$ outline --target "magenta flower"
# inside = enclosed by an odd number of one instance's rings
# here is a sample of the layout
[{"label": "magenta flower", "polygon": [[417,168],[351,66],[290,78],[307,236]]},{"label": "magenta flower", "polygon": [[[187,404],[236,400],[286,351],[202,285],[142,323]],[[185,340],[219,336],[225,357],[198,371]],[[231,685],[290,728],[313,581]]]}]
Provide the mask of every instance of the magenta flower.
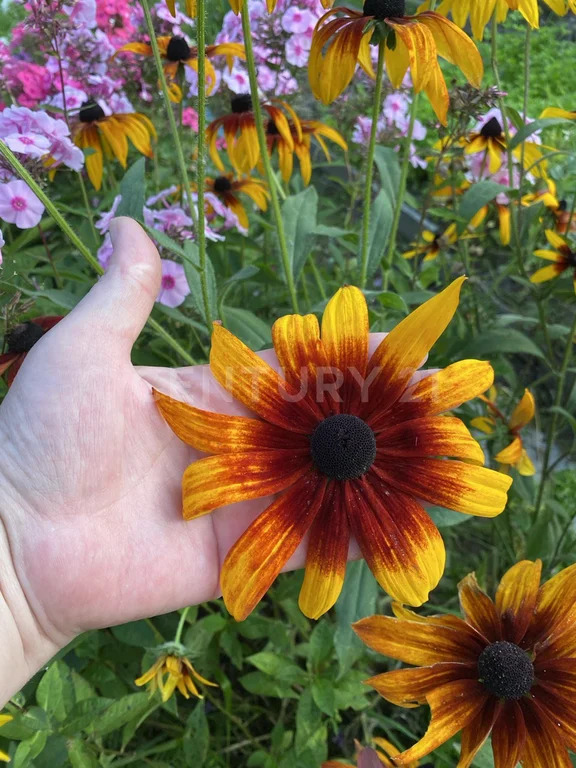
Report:
[{"label": "magenta flower", "polygon": [[193,131],[198,132],[198,115],[196,111],[191,107],[185,107],[182,112],[182,124],[185,126],[190,127]]},{"label": "magenta flower", "polygon": [[23,180],[15,180],[4,184],[0,184],[0,219],[13,224],[22,229],[27,229],[36,226],[40,221],[44,210],[44,206]]},{"label": "magenta flower", "polygon": [[166,259],[162,259],[162,277],[161,288],[157,298],[157,301],[169,307],[173,308],[178,306],[183,303],[190,290],[185,274],[183,266],[171,260]]}]

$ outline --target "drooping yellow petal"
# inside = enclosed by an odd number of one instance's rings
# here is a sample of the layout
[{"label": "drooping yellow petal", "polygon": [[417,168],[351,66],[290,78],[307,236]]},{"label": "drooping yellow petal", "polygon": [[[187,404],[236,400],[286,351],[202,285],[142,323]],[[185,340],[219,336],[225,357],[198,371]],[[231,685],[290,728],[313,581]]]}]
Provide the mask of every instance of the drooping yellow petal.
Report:
[{"label": "drooping yellow petal", "polygon": [[535,412],[535,402],[532,393],[527,389],[525,389],[523,396],[510,417],[509,426],[511,430],[522,428],[534,418]]},{"label": "drooping yellow petal", "polygon": [[567,241],[553,230],[547,229],[545,233],[546,238],[550,244],[556,249],[567,249],[568,245]]},{"label": "drooping yellow petal", "polygon": [[490,434],[494,432],[494,419],[490,417],[480,416],[481,417],[476,417],[471,420],[470,425],[475,428],[487,434]]},{"label": "drooping yellow petal", "polygon": [[473,86],[477,88],[481,86],[484,72],[482,58],[475,44],[462,29],[442,15],[434,12],[426,12],[418,15],[418,21],[426,26],[431,30],[437,50],[438,55],[458,67]]},{"label": "drooping yellow petal", "polygon": [[[562,118],[572,120],[576,120],[576,110],[572,111],[567,110],[560,108],[552,107],[548,107],[543,110],[539,117],[542,118]],[[549,0],[544,0],[547,2]]]},{"label": "drooping yellow petal", "polygon": [[515,466],[520,475],[525,476],[532,476],[535,474],[536,470],[532,461],[528,455],[525,449],[523,449],[521,456]]},{"label": "drooping yellow petal", "polygon": [[538,283],[545,282],[551,280],[555,278],[560,274],[562,270],[555,265],[551,265],[540,269],[530,276],[530,281],[533,283]]},{"label": "drooping yellow petal", "polygon": [[494,456],[494,460],[502,464],[511,465],[515,465],[518,460],[520,459],[522,451],[522,442],[520,437],[515,437],[511,443]]}]

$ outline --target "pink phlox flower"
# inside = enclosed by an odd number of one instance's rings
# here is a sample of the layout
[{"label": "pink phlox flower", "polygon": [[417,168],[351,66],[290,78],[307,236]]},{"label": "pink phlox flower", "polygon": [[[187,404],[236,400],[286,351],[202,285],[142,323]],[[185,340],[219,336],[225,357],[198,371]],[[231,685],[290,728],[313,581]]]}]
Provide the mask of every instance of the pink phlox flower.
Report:
[{"label": "pink phlox flower", "polygon": [[109,232],[109,226],[111,221],[115,216],[117,210],[122,198],[122,197],[119,193],[114,199],[112,206],[109,211],[101,214],[98,220],[95,225],[96,229],[103,234]]},{"label": "pink phlox flower", "polygon": [[303,9],[297,6],[291,6],[283,15],[281,20],[282,28],[287,32],[293,34],[301,34],[305,32],[311,27],[315,26],[317,19],[308,9]]},{"label": "pink phlox flower", "polygon": [[[66,109],[70,111],[79,110],[83,103],[88,100],[88,94],[83,90],[69,85],[65,85],[64,92],[66,99]],[[48,104],[64,111],[64,97],[62,92],[58,92],[48,100]]]},{"label": "pink phlox flower", "polygon": [[1,229],[0,232],[0,266],[1,266],[3,262],[2,252],[1,250],[3,246],[4,248],[5,242]]},{"label": "pink phlox flower", "polygon": [[19,229],[28,229],[35,226],[40,222],[45,207],[24,181],[18,179],[0,185],[0,218],[9,223],[15,224]]},{"label": "pink phlox flower", "polygon": [[179,189],[177,185],[173,185],[169,187],[150,197],[146,201],[146,206],[152,206],[160,202],[164,202],[168,198],[175,194]]},{"label": "pink phlox flower", "polygon": [[26,134],[14,133],[3,138],[4,143],[14,152],[33,158],[37,159],[47,154],[50,148],[50,141],[44,136],[37,134]]},{"label": "pink phlox flower", "polygon": [[249,80],[247,72],[240,64],[236,63],[231,71],[226,70],[222,75],[222,79],[230,90],[237,94],[246,93],[249,89]]},{"label": "pink phlox flower", "polygon": [[109,265],[110,258],[113,252],[113,248],[111,240],[109,233],[106,233],[104,240],[97,252],[97,257],[100,264],[105,271]]},{"label": "pink phlox flower", "polygon": [[73,5],[64,5],[62,9],[69,17],[71,21],[78,25],[91,29],[96,26],[96,4],[95,0],[74,0]]},{"label": "pink phlox flower", "polygon": [[197,133],[198,130],[198,113],[191,107],[184,107],[182,115],[182,124],[190,128]]},{"label": "pink phlox flower", "polygon": [[161,259],[162,269],[161,287],[156,300],[168,307],[174,308],[182,304],[190,292],[184,269],[182,265],[170,259]]},{"label": "pink phlox flower", "polygon": [[304,34],[298,34],[292,36],[287,42],[285,48],[286,59],[288,63],[298,67],[305,67],[308,63],[310,47],[311,47],[311,38]]}]

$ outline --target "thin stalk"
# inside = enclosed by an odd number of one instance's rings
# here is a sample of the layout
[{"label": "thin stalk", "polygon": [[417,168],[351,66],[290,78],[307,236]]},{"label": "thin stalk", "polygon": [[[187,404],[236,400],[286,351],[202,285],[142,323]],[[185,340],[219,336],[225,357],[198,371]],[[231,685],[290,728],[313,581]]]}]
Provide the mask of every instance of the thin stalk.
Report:
[{"label": "thin stalk", "polygon": [[210,309],[206,264],[207,257],[206,250],[205,190],[206,164],[206,69],[205,65],[206,57],[205,29],[206,25],[206,9],[205,0],[197,0],[197,16],[196,20],[197,34],[198,80],[198,123],[197,146],[197,192],[198,214],[197,237],[199,252],[199,264],[201,279],[201,287],[206,320],[210,328],[212,320]]},{"label": "thin stalk", "polygon": [[408,131],[404,143],[404,153],[402,161],[400,178],[397,197],[385,260],[384,266],[385,270],[383,290],[387,290],[388,280],[388,271],[391,266],[395,251],[396,245],[396,240],[400,221],[403,199],[405,194],[409,167],[410,151],[415,122],[416,112],[419,94],[415,93],[410,109]]},{"label": "thin stalk", "polygon": [[296,290],[290,262],[284,227],[277,189],[276,182],[269,157],[259,96],[253,47],[248,2],[243,2],[241,14],[247,67],[249,76],[252,103],[261,157],[265,175],[268,185],[273,213],[276,225],[278,242],[280,250],[282,264],[292,306],[294,312],[299,312]]},{"label": "thin stalk", "polygon": [[372,121],[368,148],[365,178],[363,213],[361,241],[361,267],[359,287],[364,289],[367,279],[368,263],[369,229],[372,198],[372,190],[374,159],[378,126],[378,120],[381,108],[385,51],[385,41],[380,41],[378,51],[378,59],[375,88],[372,109]]},{"label": "thin stalk", "polygon": [[545,487],[548,478],[549,472],[550,459],[556,433],[558,421],[560,415],[558,411],[561,405],[564,392],[566,376],[572,356],[574,343],[574,336],[576,332],[576,312],[575,312],[571,329],[568,334],[567,342],[560,370],[558,376],[558,382],[554,404],[554,410],[552,414],[547,434],[545,451],[543,460],[542,471],[534,512],[534,522],[537,521],[542,504]]},{"label": "thin stalk", "polygon": [[[530,64],[531,42],[531,26],[527,23],[524,50],[524,70],[523,93],[523,122],[526,123],[528,110],[528,106],[530,83]],[[526,145],[524,140],[521,145],[520,165],[519,170],[519,198],[517,206],[518,228],[519,234],[522,229],[522,210],[521,197],[525,174],[525,151]]]},{"label": "thin stalk", "polygon": [[85,183],[81,171],[77,171],[77,175],[83,200],[90,226],[94,242],[94,245],[98,245],[100,239],[95,226],[93,213],[90,205]]},{"label": "thin stalk", "polygon": [[[9,148],[0,139],[0,153],[8,162],[12,168],[27,185],[43,204],[63,233],[98,275],[102,275],[104,270],[88,248],[73,230],[54,204],[28,172]],[[187,362],[192,365],[197,364],[193,357],[153,318],[149,317],[147,324],[160,336]]]},{"label": "thin stalk", "polygon": [[184,608],[181,614],[174,639],[174,643],[180,643],[184,628],[187,616],[190,610],[190,605],[189,607]]},{"label": "thin stalk", "polygon": [[[199,211],[197,212],[195,207],[183,150],[174,113],[170,99],[168,89],[156,38],[148,0],[141,0],[146,25],[159,80],[173,142],[183,190],[188,204],[190,215],[198,232],[198,236],[201,237],[199,230]],[[204,269],[200,261],[200,277],[205,319],[210,330],[211,318],[207,277],[204,260]],[[205,79],[201,80],[199,63],[199,75],[198,82],[199,94],[205,87]],[[198,12],[200,16],[200,6]]]}]

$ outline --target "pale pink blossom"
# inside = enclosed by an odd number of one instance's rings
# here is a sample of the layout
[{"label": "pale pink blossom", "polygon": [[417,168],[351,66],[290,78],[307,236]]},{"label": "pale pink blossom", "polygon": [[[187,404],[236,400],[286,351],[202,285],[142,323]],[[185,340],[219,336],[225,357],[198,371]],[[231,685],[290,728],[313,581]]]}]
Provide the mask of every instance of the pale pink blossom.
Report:
[{"label": "pale pink blossom", "polygon": [[183,266],[174,261],[167,259],[162,259],[162,272],[161,287],[157,299],[158,302],[170,307],[174,308],[182,304],[190,292]]},{"label": "pale pink blossom", "polygon": [[97,253],[97,257],[100,264],[105,271],[109,265],[110,258],[113,252],[113,247],[111,239],[109,233],[106,233],[105,238]]},{"label": "pale pink blossom", "polygon": [[285,48],[286,59],[289,64],[300,67],[307,66],[311,44],[311,39],[306,35],[298,34],[292,36],[287,42]]},{"label": "pale pink blossom", "polygon": [[119,205],[123,196],[117,195],[114,199],[111,209],[108,212],[102,213],[95,225],[96,229],[103,234],[108,232],[109,230],[110,223],[115,216]]},{"label": "pale pink blossom", "polygon": [[4,142],[13,152],[37,159],[47,154],[50,148],[50,141],[44,136],[37,134],[30,134],[30,135],[14,133],[3,138]]},{"label": "pale pink blossom", "polygon": [[310,27],[314,27],[317,20],[311,12],[307,9],[302,9],[296,6],[292,6],[286,11],[282,17],[282,28],[287,32],[294,34],[301,34],[307,31]]},{"label": "pale pink blossom", "polygon": [[246,93],[249,89],[249,80],[247,72],[239,65],[236,63],[231,71],[227,70],[223,73],[222,78],[230,90],[237,94]]},{"label": "pale pink blossom", "polygon": [[44,210],[44,206],[23,180],[14,180],[0,186],[0,219],[14,224],[21,229],[28,229],[35,226],[40,222]]},{"label": "pale pink blossom", "polygon": [[198,113],[191,107],[184,107],[182,114],[182,124],[185,126],[190,127],[193,131],[198,132]]}]

